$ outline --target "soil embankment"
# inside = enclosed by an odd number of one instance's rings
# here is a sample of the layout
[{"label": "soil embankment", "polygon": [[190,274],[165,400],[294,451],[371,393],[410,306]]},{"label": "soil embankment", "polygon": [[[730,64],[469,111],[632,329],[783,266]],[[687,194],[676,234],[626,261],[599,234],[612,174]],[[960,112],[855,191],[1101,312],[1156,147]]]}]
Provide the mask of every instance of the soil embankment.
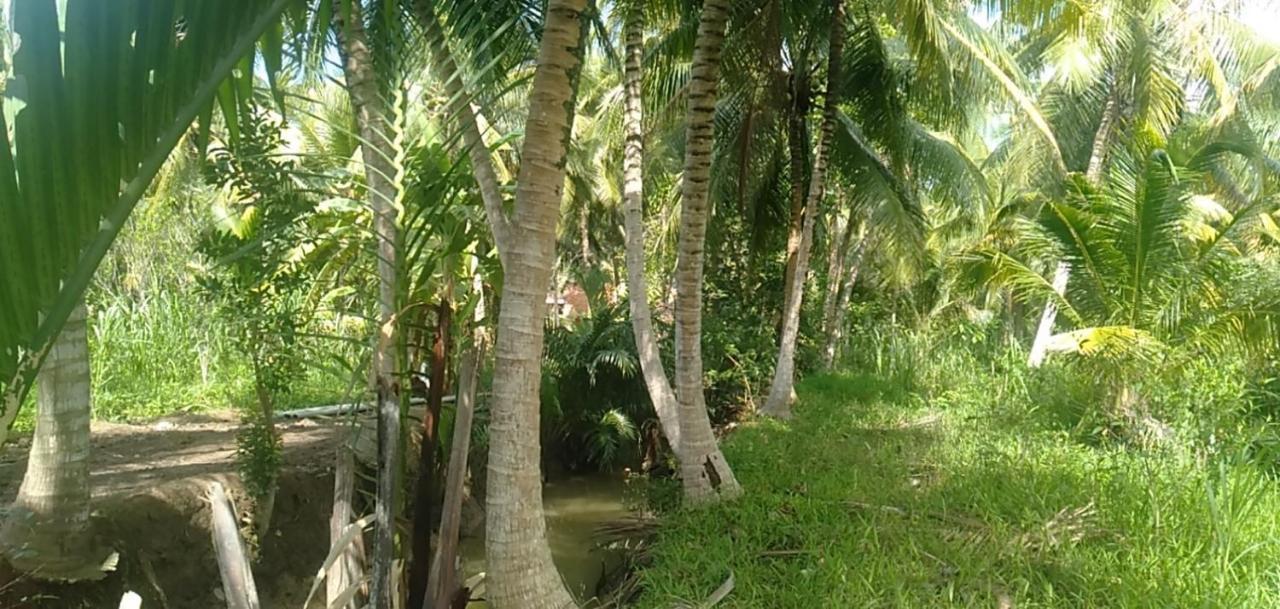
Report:
[{"label": "soil embankment", "polygon": [[[122,594],[129,589],[144,597],[143,608],[184,609],[222,606],[223,602],[209,534],[209,510],[204,496],[209,482],[219,480],[235,495],[242,495],[242,487],[235,472],[236,422],[233,414],[177,416],[139,426],[94,422],[92,475],[95,531],[120,554],[117,569],[101,581],[70,584],[38,582],[0,566],[0,609],[95,609],[116,607]],[[280,424],[285,450],[271,533],[261,544],[261,557],[255,569],[264,606],[300,609],[314,574],[327,555],[327,522],[331,506],[333,449],[344,429],[342,422],[305,420]],[[14,441],[0,452],[0,499],[6,507],[16,494],[25,468],[29,440]]]}]

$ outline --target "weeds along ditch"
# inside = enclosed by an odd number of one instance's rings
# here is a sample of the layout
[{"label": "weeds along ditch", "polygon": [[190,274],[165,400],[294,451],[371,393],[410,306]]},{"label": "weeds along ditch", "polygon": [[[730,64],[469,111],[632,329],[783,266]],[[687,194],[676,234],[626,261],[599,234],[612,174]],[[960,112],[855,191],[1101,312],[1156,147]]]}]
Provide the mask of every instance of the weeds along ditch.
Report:
[{"label": "weeds along ditch", "polygon": [[1277,482],[1276,369],[1266,362],[1191,361],[1179,369],[1148,373],[1129,412],[1117,412],[1110,387],[1091,369],[1060,360],[1030,371],[1020,350],[1004,348],[1004,338],[971,324],[932,334],[888,328],[854,334],[845,373],[809,376],[800,386],[796,420],[748,422],[726,438],[724,448],[747,492],[739,501],[702,509],[664,511],[640,569],[635,607],[657,607],[703,599],[731,574],[736,582],[727,607],[1274,607],[1280,596],[1280,492]]}]

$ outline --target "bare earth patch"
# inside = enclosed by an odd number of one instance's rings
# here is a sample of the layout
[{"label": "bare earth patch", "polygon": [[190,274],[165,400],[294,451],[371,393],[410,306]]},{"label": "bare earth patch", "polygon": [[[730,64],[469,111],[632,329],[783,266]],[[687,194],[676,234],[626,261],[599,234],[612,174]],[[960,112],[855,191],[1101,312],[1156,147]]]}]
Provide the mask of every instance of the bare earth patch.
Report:
[{"label": "bare earth patch", "polygon": [[[92,476],[95,527],[101,537],[121,554],[118,569],[103,581],[77,584],[54,584],[34,581],[0,565],[0,609],[38,609],[114,608],[126,589],[141,594],[147,609],[190,609],[222,606],[219,581],[210,543],[205,489],[212,480],[222,481],[234,496],[243,494],[234,461],[237,423],[233,412],[204,415],[181,415],[137,425],[93,422]],[[301,608],[311,578],[327,554],[327,519],[331,508],[333,450],[347,430],[344,420],[304,420],[279,422],[284,444],[284,461],[271,533],[261,546],[261,558],[255,569],[264,607]],[[15,496],[25,470],[30,438],[19,438],[0,449],[0,499],[6,507]]]}]

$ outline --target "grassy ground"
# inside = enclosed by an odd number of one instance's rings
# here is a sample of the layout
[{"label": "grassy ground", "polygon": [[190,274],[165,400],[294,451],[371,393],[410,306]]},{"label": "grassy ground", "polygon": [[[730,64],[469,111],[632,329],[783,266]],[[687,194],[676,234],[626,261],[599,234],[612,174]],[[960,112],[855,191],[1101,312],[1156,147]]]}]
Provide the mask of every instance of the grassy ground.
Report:
[{"label": "grassy ground", "polygon": [[654,562],[643,574],[642,607],[670,607],[673,602],[703,600],[732,572],[737,585],[721,607],[1192,607],[1259,608],[1280,606],[1280,489],[1253,465],[1229,465],[1191,450],[1139,449],[1113,443],[1086,443],[1001,385],[956,387],[925,398],[872,376],[823,376],[802,382],[795,421],[754,423],[730,436],[723,447],[747,493],[744,498],[728,505],[674,512],[667,516],[653,550]]}]

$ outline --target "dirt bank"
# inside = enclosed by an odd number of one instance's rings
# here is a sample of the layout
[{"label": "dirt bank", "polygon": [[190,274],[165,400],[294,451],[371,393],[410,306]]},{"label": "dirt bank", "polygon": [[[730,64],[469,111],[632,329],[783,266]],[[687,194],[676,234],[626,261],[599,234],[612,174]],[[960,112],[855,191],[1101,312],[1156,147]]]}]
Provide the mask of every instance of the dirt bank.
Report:
[{"label": "dirt bank", "polygon": [[[204,609],[223,605],[209,534],[209,510],[203,495],[210,481],[221,481],[235,496],[243,493],[234,466],[236,424],[232,414],[170,418],[144,425],[94,424],[92,475],[95,529],[121,556],[117,569],[102,581],[76,584],[50,584],[18,575],[0,565],[0,609],[48,609],[115,608],[126,589],[142,595],[145,609]],[[275,508],[272,534],[262,543],[261,558],[255,569],[264,607],[301,609],[312,578],[327,553],[327,521],[331,506],[333,449],[344,428],[338,421],[300,421],[281,425],[285,447],[285,461]],[[15,495],[23,473],[28,443],[19,440],[0,450],[0,497],[6,507]]]}]

